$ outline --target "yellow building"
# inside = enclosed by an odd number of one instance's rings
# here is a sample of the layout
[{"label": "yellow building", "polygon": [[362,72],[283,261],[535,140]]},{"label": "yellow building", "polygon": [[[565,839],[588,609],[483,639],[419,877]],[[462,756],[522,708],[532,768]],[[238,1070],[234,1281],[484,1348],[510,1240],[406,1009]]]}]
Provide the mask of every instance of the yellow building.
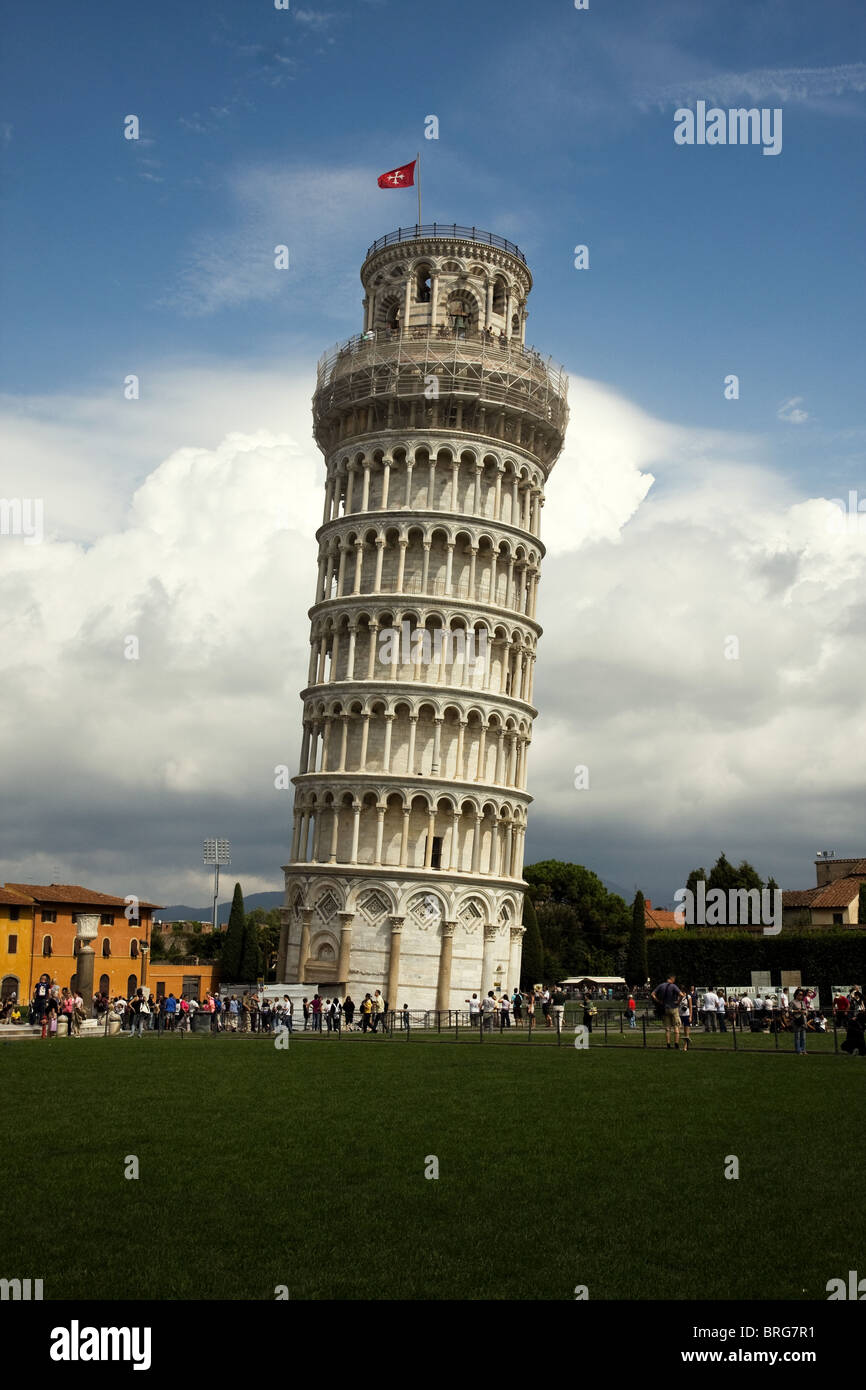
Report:
[{"label": "yellow building", "polygon": [[4,1004],[14,993],[18,1002],[26,1005],[31,998],[34,981],[31,977],[33,966],[33,936],[35,903],[27,894],[0,886],[0,996]]}]

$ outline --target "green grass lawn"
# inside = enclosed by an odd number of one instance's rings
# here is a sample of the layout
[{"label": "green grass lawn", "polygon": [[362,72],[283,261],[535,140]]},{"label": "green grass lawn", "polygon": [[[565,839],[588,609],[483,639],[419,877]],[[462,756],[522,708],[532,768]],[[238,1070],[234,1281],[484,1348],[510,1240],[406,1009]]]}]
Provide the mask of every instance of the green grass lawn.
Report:
[{"label": "green grass lawn", "polygon": [[[545,1041],[449,1044],[440,1038],[325,1037],[296,1039],[282,1051],[269,1038],[183,1037],[10,1043],[0,1048],[6,1122],[2,1139],[3,1227],[7,1246],[28,1252],[27,1267],[0,1273],[45,1279],[45,1298],[272,1299],[276,1285],[287,1284],[291,1299],[571,1299],[580,1283],[594,1299],[826,1299],[826,1280],[846,1273],[863,1244],[862,1202],[851,1175],[862,1171],[862,1058],[733,1053],[729,1039],[703,1035],[689,1056],[631,1040],[586,1051]],[[126,1155],[141,1162],[137,1181],[123,1178]],[[726,1156],[739,1158],[739,1180],[724,1178]],[[424,1178],[427,1155],[439,1158],[439,1180]],[[31,1237],[38,1226],[46,1235],[38,1256]],[[799,1269],[787,1255],[798,1233]]]}]

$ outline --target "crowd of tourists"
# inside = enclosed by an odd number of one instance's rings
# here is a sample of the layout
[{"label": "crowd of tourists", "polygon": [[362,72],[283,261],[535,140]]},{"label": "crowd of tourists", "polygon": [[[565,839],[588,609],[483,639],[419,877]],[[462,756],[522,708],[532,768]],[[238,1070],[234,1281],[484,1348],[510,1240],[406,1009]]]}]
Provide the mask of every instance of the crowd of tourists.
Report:
[{"label": "crowd of tourists", "polygon": [[[806,1056],[806,1034],[827,1032],[828,1020],[820,1008],[815,1007],[816,992],[800,986],[791,993],[784,989],[778,993],[729,995],[711,988],[700,994],[694,985],[683,991],[672,974],[653,991],[651,996],[664,1023],[667,1047],[679,1048],[682,1033],[683,1050],[688,1051],[691,1029],[702,1025],[705,1032],[727,1032],[729,1027],[749,1028],[753,1032],[792,1032],[795,1053]],[[866,1055],[866,1009],[860,988],[853,988],[850,993],[837,995],[833,1005],[833,1022],[846,1030],[846,1040],[841,1045],[841,1050]]]}]

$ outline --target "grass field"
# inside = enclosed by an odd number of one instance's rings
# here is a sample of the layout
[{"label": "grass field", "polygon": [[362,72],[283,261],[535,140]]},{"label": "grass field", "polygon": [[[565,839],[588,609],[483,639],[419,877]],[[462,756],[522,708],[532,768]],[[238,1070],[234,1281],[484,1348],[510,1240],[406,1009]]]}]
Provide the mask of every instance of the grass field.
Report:
[{"label": "grass field", "polygon": [[[705,1056],[625,1044],[579,1050],[571,1045],[453,1043],[357,1036],[297,1038],[283,1051],[268,1038],[191,1037],[8,1043],[0,1049],[6,1120],[2,1141],[4,1232],[26,1265],[0,1274],[45,1279],[45,1298],[273,1299],[275,1286],[287,1284],[291,1299],[573,1299],[576,1284],[587,1285],[591,1299],[826,1299],[826,1281],[846,1272],[863,1243],[862,1195],[851,1180],[862,1168],[862,1059],[824,1055],[801,1059],[722,1050],[725,1037],[699,1037]],[[127,1155],[140,1159],[138,1180],[123,1177]],[[724,1178],[727,1155],[739,1158],[739,1179]],[[423,1176],[429,1155],[438,1157],[439,1180]],[[803,1268],[787,1257],[796,1235]]]}]

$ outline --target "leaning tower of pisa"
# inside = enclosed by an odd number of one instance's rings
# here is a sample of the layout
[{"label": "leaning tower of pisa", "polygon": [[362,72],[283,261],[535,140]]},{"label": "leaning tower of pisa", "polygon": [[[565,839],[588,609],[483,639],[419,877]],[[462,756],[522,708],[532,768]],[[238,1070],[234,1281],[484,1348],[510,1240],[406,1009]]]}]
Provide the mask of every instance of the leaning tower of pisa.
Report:
[{"label": "leaning tower of pisa", "polygon": [[541,558],[540,520],[546,479],[561,449],[568,415],[565,374],[524,341],[532,277],[520,249],[499,236],[472,228],[434,224],[391,232],[370,246],[362,267],[364,331],[320,359],[313,407],[315,436],[327,466],[307,687],[303,691],[303,729],[277,978],[358,998],[379,988],[391,1007],[457,1009],[471,993],[519,983],[522,949],[522,870],[528,805],[527,765],[534,715],[532,683],[540,628],[535,617]]}]

